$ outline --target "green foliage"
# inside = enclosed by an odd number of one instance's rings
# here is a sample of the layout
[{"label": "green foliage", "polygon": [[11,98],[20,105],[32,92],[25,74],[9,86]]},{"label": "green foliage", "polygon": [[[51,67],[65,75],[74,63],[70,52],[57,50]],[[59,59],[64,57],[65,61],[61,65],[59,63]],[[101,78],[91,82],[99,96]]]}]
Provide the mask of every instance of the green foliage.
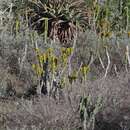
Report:
[{"label": "green foliage", "polygon": [[81,74],[83,80],[86,80],[87,76],[87,74],[88,74],[90,70],[89,66],[85,65],[82,65],[79,71],[77,70],[76,71],[72,68],[69,69],[69,58],[71,57],[74,50],[73,48],[62,48],[60,49],[60,53],[57,57],[56,54],[55,55],[54,50],[51,48],[47,49],[45,53],[42,53],[38,48],[34,51],[36,51],[37,58],[38,60],[38,64],[33,64],[32,66],[38,77],[40,77],[45,74],[46,68],[45,69],[44,64],[48,63],[48,69],[47,67],[49,74],[49,78],[50,76],[52,80],[53,80],[52,78],[57,77],[57,73],[60,79],[59,79],[62,83],[64,78],[67,80],[63,82],[67,82],[68,79],[70,83],[74,83],[72,82],[78,79],[78,73],[82,73]]},{"label": "green foliage", "polygon": [[[27,14],[29,26],[34,29],[38,31],[39,34],[43,34],[55,40],[57,38],[62,43],[67,43],[73,39],[75,34],[76,28],[77,25],[81,30],[81,28],[84,29],[84,28],[87,24],[87,20],[85,15],[85,11],[83,13],[83,10],[85,10],[84,6],[85,5],[84,2],[77,1],[73,0],[69,1],[70,0],[58,0],[60,1],[48,0],[44,1],[40,0],[29,0],[23,5],[25,5],[24,9],[22,8],[20,9],[19,7],[17,10],[21,11],[22,15],[26,16]],[[46,27],[47,24],[43,21],[46,19],[48,19],[48,30]],[[24,10],[24,14],[22,13]],[[79,24],[76,24],[77,23]]]},{"label": "green foliage", "polygon": [[98,97],[97,102],[96,101],[95,105],[93,105],[90,94],[88,97],[81,97],[79,109],[81,121],[82,121],[84,130],[87,129],[94,128],[96,114],[101,110],[102,106],[102,98],[100,97]]}]

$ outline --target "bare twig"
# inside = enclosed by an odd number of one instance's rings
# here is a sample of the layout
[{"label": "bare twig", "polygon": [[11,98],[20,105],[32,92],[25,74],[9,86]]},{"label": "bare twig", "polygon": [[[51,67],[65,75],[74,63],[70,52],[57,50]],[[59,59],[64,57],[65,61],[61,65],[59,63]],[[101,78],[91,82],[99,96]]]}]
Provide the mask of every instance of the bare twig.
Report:
[{"label": "bare twig", "polygon": [[107,76],[110,65],[110,57],[106,46],[106,53],[108,62],[105,72],[104,78],[106,78],[106,76]]},{"label": "bare twig", "polygon": [[129,48],[127,44],[126,49],[126,57],[128,61],[129,67],[130,65],[130,61]]},{"label": "bare twig", "polygon": [[105,70],[105,67],[103,62],[99,54],[98,56],[99,60],[103,69]]},{"label": "bare twig", "polygon": [[114,64],[114,68],[116,75],[117,77],[118,75],[118,73],[116,64]]},{"label": "bare twig", "polygon": [[111,64],[110,59],[110,57],[106,46],[106,53],[108,62],[107,67],[106,67],[104,76],[103,76],[101,84],[100,83],[101,89],[103,85],[107,76],[109,68],[110,68],[110,62]]},{"label": "bare twig", "polygon": [[76,46],[77,36],[77,31],[74,39],[73,48],[72,46],[73,50],[73,51],[70,56],[68,60],[69,70],[69,75],[70,75],[72,70],[71,67],[71,60],[74,54],[74,50]]},{"label": "bare twig", "polygon": [[19,78],[20,76],[21,75],[24,64],[24,63],[26,59],[27,54],[28,46],[29,45],[25,44],[25,47],[22,59],[19,61],[20,69],[20,71]]}]

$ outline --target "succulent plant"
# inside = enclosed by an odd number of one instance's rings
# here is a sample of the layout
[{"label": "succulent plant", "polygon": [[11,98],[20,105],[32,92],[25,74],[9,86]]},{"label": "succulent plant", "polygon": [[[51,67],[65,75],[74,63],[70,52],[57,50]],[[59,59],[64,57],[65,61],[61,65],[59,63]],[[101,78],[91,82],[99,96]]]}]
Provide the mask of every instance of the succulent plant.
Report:
[{"label": "succulent plant", "polygon": [[87,12],[86,6],[84,2],[85,1],[79,0],[38,0],[28,0],[28,3],[27,1],[26,6],[27,10],[26,10],[29,20],[29,26],[33,29],[37,30],[38,32],[38,33],[46,35],[52,39],[57,39],[62,43],[67,43],[73,39],[76,31],[77,26],[79,28],[77,29],[83,30],[86,26],[87,28],[87,19],[88,21]]}]

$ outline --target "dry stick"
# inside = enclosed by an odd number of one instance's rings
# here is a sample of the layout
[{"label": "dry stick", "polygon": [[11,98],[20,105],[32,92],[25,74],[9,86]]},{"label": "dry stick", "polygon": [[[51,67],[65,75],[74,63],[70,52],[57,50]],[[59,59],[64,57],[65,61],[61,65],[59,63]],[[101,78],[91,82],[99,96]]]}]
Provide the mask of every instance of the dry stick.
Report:
[{"label": "dry stick", "polygon": [[89,68],[90,67],[94,60],[93,54],[94,53],[90,52],[90,56],[88,64]]},{"label": "dry stick", "polygon": [[43,79],[40,83],[40,79],[39,79],[36,92],[38,95],[41,95],[41,91],[43,84],[44,86],[44,82]]},{"label": "dry stick", "polygon": [[77,76],[78,75],[82,67],[83,63],[82,61],[77,72]]},{"label": "dry stick", "polygon": [[13,3],[11,3],[9,13],[9,18],[11,16],[13,5]]},{"label": "dry stick", "polygon": [[[126,59],[128,61],[129,67],[130,65],[130,59],[129,52],[129,48],[127,44],[126,49],[126,53],[125,51]],[[126,62],[125,67],[127,73],[128,71],[128,67]]]},{"label": "dry stick", "polygon": [[105,67],[103,62],[99,54],[98,56],[99,60],[103,69],[105,70]]},{"label": "dry stick", "polygon": [[118,73],[116,64],[114,64],[114,68],[116,75],[117,77],[118,75]]},{"label": "dry stick", "polygon": [[126,63],[125,65],[125,69],[127,73],[128,72],[128,68]]},{"label": "dry stick", "polygon": [[[53,88],[53,83],[58,81],[55,80],[57,80],[55,74],[54,75],[55,71],[52,75],[52,78],[50,82],[52,83],[49,84],[48,82],[48,86],[51,86],[49,87],[51,88],[47,87],[50,89],[48,89],[49,97],[51,96]],[[55,87],[57,87],[56,85]]]},{"label": "dry stick", "polygon": [[101,83],[101,88],[107,76],[109,68],[110,68],[110,62],[111,64],[110,59],[110,57],[106,46],[106,52],[108,63],[106,68],[105,73],[102,79],[103,81]]},{"label": "dry stick", "polygon": [[76,46],[77,36],[77,31],[76,34],[74,38],[74,43],[72,49],[73,47],[73,51],[70,56],[68,60],[69,70],[69,75],[70,75],[72,70],[71,69],[71,60],[74,54],[74,50]]},{"label": "dry stick", "polygon": [[126,33],[128,31],[129,23],[129,8],[127,7],[124,8],[126,12]]},{"label": "dry stick", "polygon": [[3,19],[4,17],[3,16],[4,12],[0,11],[0,25],[3,25]]},{"label": "dry stick", "polygon": [[130,68],[130,61],[129,48],[127,44],[126,49],[126,55],[128,62]]},{"label": "dry stick", "polygon": [[104,77],[105,79],[108,73],[108,70],[110,66],[110,57],[107,49],[106,47],[106,52],[108,63],[105,73]]},{"label": "dry stick", "polygon": [[24,63],[26,59],[27,54],[28,46],[29,45],[25,44],[25,48],[22,59],[21,60],[19,64],[20,64],[20,72],[19,77],[20,79],[20,75],[21,75],[24,64]]}]

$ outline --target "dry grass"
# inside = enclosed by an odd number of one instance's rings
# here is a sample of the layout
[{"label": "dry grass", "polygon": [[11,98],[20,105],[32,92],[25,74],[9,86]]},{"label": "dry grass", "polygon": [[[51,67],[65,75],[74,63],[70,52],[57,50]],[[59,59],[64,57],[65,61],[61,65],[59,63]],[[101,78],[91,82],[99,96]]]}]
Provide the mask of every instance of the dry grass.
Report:
[{"label": "dry grass", "polygon": [[[83,36],[79,36],[76,46],[75,54],[73,57],[74,63],[74,67],[78,68],[77,67],[78,60],[87,63],[89,59],[90,55],[90,50],[94,51],[93,52],[94,60],[91,65],[91,70],[87,76],[87,80],[81,84],[78,79],[73,85],[67,83],[65,88],[61,90],[62,94],[57,95],[57,100],[55,100],[51,97],[46,96],[38,97],[35,96],[30,100],[18,98],[17,97],[22,97],[26,93],[28,89],[37,84],[37,78],[31,66],[36,60],[34,51],[33,50],[33,45],[31,44],[28,45],[28,52],[21,73],[13,70],[19,70],[19,59],[23,57],[24,49],[25,45],[23,44],[28,41],[30,44],[31,42],[28,35],[23,36],[12,40],[8,40],[13,42],[9,44],[5,44],[7,37],[3,37],[1,43],[3,47],[1,55],[0,70],[0,84],[1,94],[2,98],[7,95],[7,91],[8,85],[12,85],[15,90],[16,94],[16,99],[12,99],[10,100],[6,99],[0,99],[1,127],[5,127],[8,129],[27,129],[27,128],[35,130],[36,129],[78,129],[83,128],[83,123],[80,118],[80,114],[79,109],[80,99],[83,95],[86,96],[91,95],[91,101],[94,106],[99,96],[103,98],[102,107],[96,116],[97,123],[99,121],[100,126],[107,128],[113,127],[117,126],[123,128],[120,130],[126,130],[130,128],[130,111],[130,91],[129,87],[130,78],[129,80],[130,74],[122,69],[114,76],[109,73],[105,79],[103,77],[105,73],[97,56],[97,51],[100,50],[97,46],[97,40],[100,46],[100,41],[98,41],[98,37],[91,32],[87,32]],[[124,57],[125,51],[125,45],[121,45],[123,41],[119,41],[119,49],[117,49],[118,55],[120,53],[119,66]],[[42,44],[43,40],[38,35],[36,39],[38,44],[42,51],[46,50],[47,46]],[[117,46],[112,46],[112,51],[110,48],[109,50],[111,65],[113,64],[112,59],[117,59],[116,55],[114,55],[114,49]],[[106,54],[101,44],[101,57],[105,66],[107,66]],[[103,130],[96,123],[95,130]],[[57,49],[57,46],[53,45],[47,45],[52,47]],[[9,57],[15,58],[17,60],[15,62]],[[83,55],[83,59],[79,57]],[[5,33],[4,35],[10,36]],[[106,126],[103,125],[107,122]],[[129,43],[126,41],[126,45]],[[17,41],[18,44],[14,43]]]},{"label": "dry grass", "polygon": [[[130,119],[130,98],[129,93],[130,95],[129,82],[129,74],[122,74],[115,78],[108,77],[106,80],[100,79],[93,81],[88,81],[87,83],[83,84],[75,83],[71,86],[69,86],[63,90],[63,94],[60,98],[60,100],[55,100],[52,98],[47,96],[37,97],[32,98],[34,99],[28,100],[23,99],[7,100],[1,99],[0,101],[1,105],[0,109],[1,113],[1,116],[4,115],[4,117],[2,117],[3,124],[7,126],[12,129],[17,128],[22,128],[26,127],[30,128],[32,127],[36,128],[49,129],[77,129],[81,127],[82,125],[80,118],[79,110],[79,106],[80,98],[83,95],[87,95],[85,96],[91,95],[91,101],[93,105],[96,103],[98,97],[103,97],[103,101],[102,104],[103,106],[96,116],[97,120],[101,122],[101,126],[104,126],[103,122],[106,122],[111,124],[110,126],[108,125],[109,128],[112,124],[116,124],[116,127],[122,127],[122,129],[121,130],[126,127],[126,129],[130,129],[130,123],[129,125]],[[112,130],[115,126],[113,125],[113,126]]]},{"label": "dry grass", "polygon": [[[94,61],[91,65],[91,70],[85,82],[81,84],[79,80],[71,85],[67,83],[65,88],[61,90],[62,94],[58,96],[56,101],[51,97],[49,98],[48,96],[36,97],[36,96],[29,100],[23,99],[18,98],[9,100],[8,99],[0,99],[1,127],[5,127],[8,129],[28,129],[53,129],[77,129],[83,128],[83,123],[81,122],[79,109],[80,99],[83,95],[86,96],[90,95],[92,104],[94,105],[99,97],[103,97],[102,108],[96,116],[98,122],[100,122],[102,127],[109,128],[113,126],[122,127],[122,130],[126,130],[130,128],[130,111],[130,88],[129,90],[130,75],[128,71],[126,74],[126,70],[121,70],[114,76],[109,73],[105,79],[103,77],[106,70],[103,70],[98,58],[97,57],[96,45],[98,38],[96,39],[92,32],[86,32],[86,34],[78,39],[75,52],[74,59],[75,67],[77,67],[77,61],[80,60],[86,63],[88,62],[90,54],[91,49],[94,53]],[[28,47],[28,51],[26,59],[23,66],[22,71],[20,78],[19,75],[19,71],[17,71],[18,73],[14,73],[15,71],[9,71],[13,68],[19,70],[19,64],[17,63],[19,58],[22,58],[24,50],[24,42],[28,39],[27,35],[26,35],[18,39],[13,39],[12,43],[13,42],[17,41],[19,44],[9,43],[12,45],[7,44],[3,44],[6,42],[6,38],[4,36],[2,40],[2,45],[4,45],[4,49],[2,51],[0,66],[0,78],[1,94],[2,98],[7,94],[6,88],[10,85],[15,89],[17,97],[21,97],[25,94],[28,89],[37,84],[37,78],[33,71],[31,67],[32,63],[35,62],[35,54],[31,43]],[[37,36],[38,44],[43,52],[47,46],[42,44],[42,38]],[[111,56],[111,64],[113,64],[112,59],[118,59],[114,54],[114,47],[112,45],[113,49],[108,51]],[[101,55],[106,68],[107,62],[106,58],[107,58],[105,51],[102,51]],[[125,52],[125,50],[121,51],[119,60],[123,60]],[[117,51],[119,55],[120,50],[125,48],[122,44],[122,40]],[[95,130],[103,130],[96,123]],[[10,57],[16,58],[15,63]],[[58,49],[54,45],[50,47]],[[83,59],[80,59],[80,56],[83,56]],[[107,126],[103,125],[107,122]],[[11,81],[11,84],[6,81]],[[126,44],[127,46],[128,42],[127,40]],[[120,62],[116,65],[120,65]],[[26,38],[26,40],[21,39]],[[101,45],[101,50],[103,49]],[[88,35],[88,37],[85,36]]]},{"label": "dry grass", "polygon": [[[26,27],[27,21],[24,21],[22,17],[19,17],[17,23],[14,19],[14,17],[10,7],[6,12],[0,12],[0,14],[3,18],[0,24],[0,129],[11,130],[17,129],[18,130],[38,130],[42,129],[49,130],[51,129],[56,130],[66,129],[71,130],[73,129],[78,130],[85,130],[86,126],[91,126],[86,130],[130,130],[130,88],[129,53],[128,51],[130,39],[126,33],[119,36],[113,32],[112,37],[101,37],[93,31],[88,30],[81,34],[79,34],[77,39],[73,39],[76,41],[76,46],[71,61],[72,65],[72,69],[76,70],[79,66],[82,63],[90,66],[90,70],[87,75],[87,79],[81,83],[80,80],[80,76],[75,82],[71,84],[66,81],[65,86],[57,93],[55,98],[43,95],[34,95],[31,97],[26,99],[25,95],[27,96],[29,88],[37,87],[38,83],[38,78],[32,68],[32,64],[37,62],[36,54],[35,50],[37,46],[43,53],[48,48],[52,48],[57,51],[61,46],[58,42],[43,38],[43,36],[39,36],[36,32]],[[90,96],[89,105],[85,106],[83,103],[84,110],[88,110],[86,115],[84,114],[87,119],[82,120],[80,107],[81,103],[81,98],[85,98]],[[101,109],[98,108],[96,103],[100,97],[101,101]],[[63,76],[68,77],[68,72],[67,70]],[[16,23],[21,25],[19,27],[14,27]],[[90,62],[90,57],[93,60]],[[6,1],[8,0],[2,0],[2,2]],[[92,126],[94,123],[94,129]]]}]

